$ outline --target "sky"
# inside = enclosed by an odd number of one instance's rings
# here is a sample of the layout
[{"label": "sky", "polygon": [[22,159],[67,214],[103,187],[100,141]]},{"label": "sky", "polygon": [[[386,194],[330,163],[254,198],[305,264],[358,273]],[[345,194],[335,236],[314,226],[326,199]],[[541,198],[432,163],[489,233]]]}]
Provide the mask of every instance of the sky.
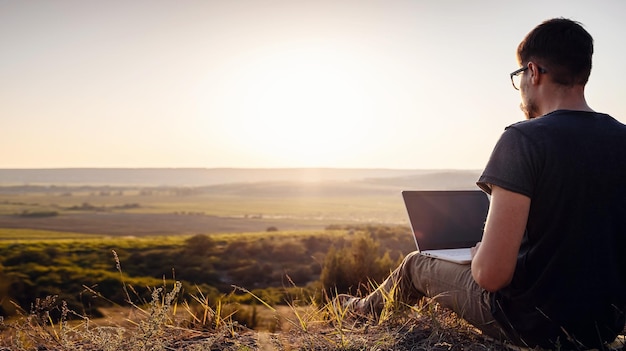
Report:
[{"label": "sky", "polygon": [[524,118],[519,108],[520,96],[511,86],[508,74],[518,68],[514,53],[519,42],[534,26],[551,17],[565,17],[580,21],[595,39],[594,67],[586,91],[589,105],[626,123],[625,24],[626,3],[620,0],[568,1],[449,0],[373,1],[369,0],[263,1],[234,0],[170,1],[0,0],[0,168],[132,167],[213,168],[284,168],[307,167],[419,169],[482,169],[504,127]]}]

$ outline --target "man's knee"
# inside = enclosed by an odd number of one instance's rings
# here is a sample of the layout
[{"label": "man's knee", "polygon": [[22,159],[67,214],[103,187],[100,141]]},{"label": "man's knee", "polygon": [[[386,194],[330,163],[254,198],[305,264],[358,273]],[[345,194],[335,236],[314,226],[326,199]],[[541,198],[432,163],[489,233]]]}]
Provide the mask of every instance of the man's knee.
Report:
[{"label": "man's knee", "polygon": [[407,276],[415,279],[414,275],[415,275],[422,269],[419,267],[423,266],[424,260],[428,260],[429,258],[418,253],[418,251],[414,251],[406,255],[401,264],[400,268],[403,276]]},{"label": "man's knee", "polygon": [[405,267],[405,269],[409,269],[414,268],[418,266],[426,264],[427,265],[432,259],[432,258],[422,255],[417,251],[412,251],[414,252],[409,253],[404,259],[402,263]]},{"label": "man's knee", "polygon": [[403,261],[405,261],[402,263],[413,263],[417,260],[418,260],[421,255],[420,255],[418,251],[413,251],[408,254],[405,257]]}]

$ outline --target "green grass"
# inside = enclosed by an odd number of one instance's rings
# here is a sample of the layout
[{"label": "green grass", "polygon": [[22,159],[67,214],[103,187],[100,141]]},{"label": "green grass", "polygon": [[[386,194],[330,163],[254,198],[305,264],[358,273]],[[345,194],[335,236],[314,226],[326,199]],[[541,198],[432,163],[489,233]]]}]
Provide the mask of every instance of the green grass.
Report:
[{"label": "green grass", "polygon": [[102,237],[99,235],[86,234],[69,232],[62,232],[45,230],[27,229],[20,229],[0,228],[0,241],[38,241],[61,240],[66,239],[70,240],[83,239],[94,239]]},{"label": "green grass", "polygon": [[[2,241],[23,242],[31,243],[35,245],[39,242],[44,243],[55,242],[53,243],[75,242],[90,246],[114,241],[118,247],[132,247],[134,248],[146,246],[182,245],[184,241],[193,235],[150,236],[136,237],[132,236],[124,237],[114,237],[97,234],[89,234],[30,229],[22,229],[0,228],[0,245],[2,245]],[[305,230],[287,230],[285,231],[263,232],[231,233],[219,233],[209,235],[212,239],[226,243],[233,241],[255,241],[261,239],[276,239],[306,237],[334,237],[342,235],[346,232],[342,230],[321,230],[317,231]]]},{"label": "green grass", "polygon": [[[84,251],[97,250],[107,250],[111,248],[128,249],[138,250],[159,247],[178,247],[184,245],[184,241],[189,237],[184,235],[164,236],[128,237],[117,237],[87,234],[58,232],[41,230],[23,229],[6,229],[0,228],[0,248],[17,244],[27,245],[29,248],[54,246],[63,249],[71,248],[74,250]],[[225,234],[224,239],[230,236]]]}]

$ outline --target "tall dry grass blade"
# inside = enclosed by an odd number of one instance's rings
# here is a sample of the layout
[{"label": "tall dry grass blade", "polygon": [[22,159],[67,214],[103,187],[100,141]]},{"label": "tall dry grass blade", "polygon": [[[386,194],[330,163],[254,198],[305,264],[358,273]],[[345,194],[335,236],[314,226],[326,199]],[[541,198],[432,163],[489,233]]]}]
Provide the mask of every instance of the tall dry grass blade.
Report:
[{"label": "tall dry grass blade", "polygon": [[265,306],[274,312],[276,312],[276,309],[270,305],[250,291],[244,288],[233,285],[231,286],[236,289],[237,289],[249,294],[250,295],[260,302]]},{"label": "tall dry grass blade", "polygon": [[125,281],[121,265],[121,262],[117,253],[115,250],[112,250],[113,255],[116,263],[116,268],[120,275],[120,279],[122,283],[122,287],[126,297],[128,303],[132,303],[130,296],[126,287],[126,281]]}]

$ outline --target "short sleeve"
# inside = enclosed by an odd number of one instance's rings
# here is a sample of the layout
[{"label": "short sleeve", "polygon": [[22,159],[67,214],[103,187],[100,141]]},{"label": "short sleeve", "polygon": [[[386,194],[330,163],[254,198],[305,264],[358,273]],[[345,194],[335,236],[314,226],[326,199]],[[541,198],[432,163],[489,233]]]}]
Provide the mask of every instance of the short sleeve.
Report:
[{"label": "short sleeve", "polygon": [[513,126],[509,126],[501,136],[495,147],[485,168],[477,183],[478,186],[490,195],[491,191],[490,185],[495,185],[511,191],[525,195],[532,198],[537,171],[541,159],[538,145],[522,132]]}]

